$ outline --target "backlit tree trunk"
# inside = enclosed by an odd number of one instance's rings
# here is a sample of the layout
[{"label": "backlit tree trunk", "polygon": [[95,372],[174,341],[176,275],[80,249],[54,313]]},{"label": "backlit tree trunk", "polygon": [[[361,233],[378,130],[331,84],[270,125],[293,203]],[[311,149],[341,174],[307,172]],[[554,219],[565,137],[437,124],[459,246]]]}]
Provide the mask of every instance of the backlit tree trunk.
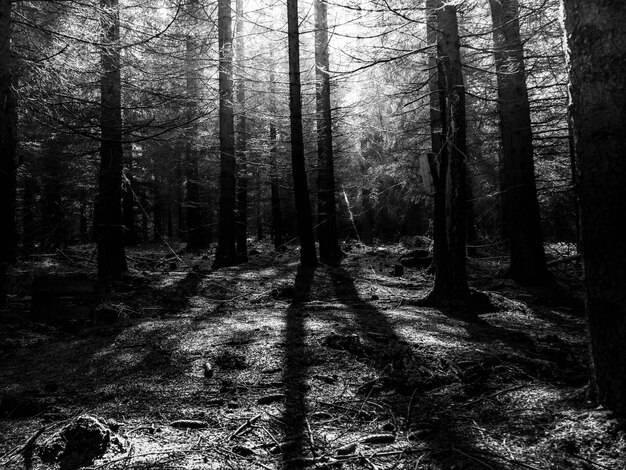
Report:
[{"label": "backlit tree trunk", "polygon": [[302,267],[315,267],[317,263],[317,258],[314,235],[305,162],[302,122],[302,107],[300,73],[299,40],[299,29],[298,6],[297,0],[287,0],[289,61],[290,105],[291,139],[292,151],[292,166],[294,185],[294,192],[297,217],[298,233],[301,247],[300,260]]},{"label": "backlit tree trunk", "polygon": [[502,215],[505,226],[503,233],[508,237],[510,252],[510,262],[509,275],[520,283],[537,283],[545,280],[547,273],[540,223],[540,215],[536,191],[530,111],[526,81],[526,77],[518,16],[519,10],[517,0],[490,0],[493,23],[493,32],[498,89],[500,123],[502,142],[502,166],[500,188],[502,196]]},{"label": "backlit tree trunk", "polygon": [[10,46],[11,0],[0,0],[0,221],[4,239],[0,245],[0,308],[4,308],[6,304],[5,280],[8,264],[15,261],[15,172],[16,168],[15,155],[15,134],[17,117],[16,108],[16,98],[12,86],[13,82],[10,67],[11,59]]},{"label": "backlit tree trunk", "polygon": [[218,19],[220,62],[219,69],[220,119],[220,190],[219,209],[218,242],[215,261],[213,265],[216,268],[237,264],[236,241],[236,219],[235,215],[236,203],[236,170],[234,128],[232,78],[232,39],[231,6],[230,0],[218,0]]},{"label": "backlit tree trunk", "polygon": [[437,11],[437,40],[439,85],[443,92],[443,101],[440,106],[442,117],[442,132],[445,136],[445,144],[434,163],[435,201],[434,256],[435,280],[434,287],[428,297],[433,304],[441,306],[453,306],[465,304],[470,296],[465,269],[466,261],[466,235],[465,230],[466,208],[466,151],[465,118],[465,91],[461,67],[460,52],[456,6],[443,6],[440,2]]},{"label": "backlit tree trunk", "polygon": [[186,191],[185,196],[187,239],[187,249],[193,251],[202,249],[207,245],[202,228],[202,219],[200,199],[200,186],[198,165],[199,161],[199,129],[197,121],[200,97],[199,74],[200,47],[196,36],[199,32],[197,25],[197,20],[200,10],[198,0],[191,0],[187,6],[187,25],[189,29],[186,39],[186,54],[185,58],[186,78],[188,125],[186,136],[186,160],[185,164],[186,172]]},{"label": "backlit tree trunk", "polygon": [[122,210],[121,200],[122,192],[122,162],[123,156],[122,137],[121,80],[119,38],[119,11],[118,0],[101,0],[102,16],[101,21],[103,32],[103,44],[101,52],[101,118],[100,122],[101,136],[97,221],[98,225],[98,276],[103,277],[115,276],[127,271],[126,257],[124,252]]},{"label": "backlit tree trunk", "polygon": [[315,4],[316,16],[316,35],[315,39],[316,81],[317,133],[318,168],[317,184],[318,188],[318,227],[317,227],[320,257],[325,262],[336,263],[342,256],[337,233],[337,224],[332,129],[331,100],[331,89],[329,71],[329,45],[326,2],[322,0],[316,0]]},{"label": "backlit tree trunk", "polygon": [[269,84],[270,98],[269,110],[270,114],[269,135],[270,157],[271,212],[272,216],[272,232],[273,242],[275,249],[279,249],[283,248],[282,224],[282,216],[279,185],[279,176],[277,162],[277,134],[275,122],[277,113],[275,96],[276,92],[275,74],[273,60],[273,51],[270,47],[269,56],[270,54],[270,80]]},{"label": "backlit tree trunk", "polygon": [[626,416],[626,349],[624,342],[626,335],[626,246],[623,233],[618,227],[626,212],[626,133],[623,126],[626,121],[626,30],[626,3],[621,0],[565,0],[566,26],[569,40],[571,89],[575,147],[577,158],[578,193],[580,206],[582,248],[587,299],[586,305],[595,379],[601,403]]},{"label": "backlit tree trunk", "polygon": [[236,245],[237,255],[240,261],[244,262],[248,259],[247,248],[248,191],[247,160],[247,122],[245,101],[246,97],[245,86],[245,79],[243,75],[245,47],[243,13],[243,0],[236,0],[236,13],[237,17],[236,26],[236,43],[237,63],[239,71],[239,78],[237,84],[237,101],[239,109],[237,132],[237,160],[238,166],[237,189],[237,214]]}]

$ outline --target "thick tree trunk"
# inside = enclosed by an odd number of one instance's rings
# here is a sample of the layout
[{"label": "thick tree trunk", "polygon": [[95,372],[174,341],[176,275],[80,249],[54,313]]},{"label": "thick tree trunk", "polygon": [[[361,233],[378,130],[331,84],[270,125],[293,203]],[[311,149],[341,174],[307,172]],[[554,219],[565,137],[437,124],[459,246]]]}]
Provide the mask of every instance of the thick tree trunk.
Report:
[{"label": "thick tree trunk", "polygon": [[101,118],[100,122],[101,134],[98,204],[98,276],[103,277],[115,276],[127,271],[127,266],[124,248],[121,196],[122,190],[122,161],[123,157],[121,99],[121,80],[119,38],[119,11],[118,0],[101,0],[102,15],[103,43],[101,54],[102,73],[101,78]]},{"label": "thick tree trunk", "polygon": [[574,122],[581,224],[582,249],[587,300],[587,315],[596,385],[601,403],[626,417],[626,348],[623,343],[626,336],[626,245],[619,223],[626,213],[626,134],[623,129],[626,118],[626,51],[626,3],[621,0],[565,0],[566,26],[569,39],[572,112]]},{"label": "thick tree trunk", "polygon": [[466,273],[466,232],[465,228],[466,208],[466,146],[465,123],[465,91],[462,73],[456,7],[441,5],[437,10],[438,35],[437,39],[439,84],[443,91],[444,101],[440,106],[446,143],[440,154],[438,165],[433,165],[436,191],[435,200],[434,257],[435,279],[434,287],[428,298],[433,304],[446,307],[464,305],[469,299],[469,290]]},{"label": "thick tree trunk", "polygon": [[291,140],[292,150],[292,166],[294,185],[294,191],[299,239],[301,248],[300,261],[303,267],[317,267],[317,258],[309,193],[305,161],[302,122],[302,107],[300,73],[298,0],[287,0],[288,32],[289,62],[290,102]]},{"label": "thick tree trunk", "polygon": [[329,45],[327,15],[327,3],[323,0],[315,0],[316,20],[315,54],[316,64],[316,95],[317,129],[318,173],[317,179],[318,193],[318,224],[317,229],[320,254],[320,259],[329,263],[337,263],[343,255],[338,242],[337,225],[332,129],[331,100],[331,90],[329,70]]},{"label": "thick tree trunk", "polygon": [[493,32],[498,89],[500,122],[502,142],[502,167],[500,187],[502,200],[503,222],[506,226],[503,232],[508,236],[510,252],[510,262],[509,275],[519,283],[540,283],[546,279],[547,271],[540,225],[540,216],[536,190],[530,112],[526,82],[524,62],[518,15],[518,0],[490,0],[493,23]]},{"label": "thick tree trunk", "polygon": [[237,102],[239,107],[239,111],[237,131],[237,160],[238,166],[237,189],[237,214],[236,247],[237,255],[240,261],[245,262],[248,258],[247,249],[248,203],[247,148],[247,122],[245,102],[246,97],[245,86],[245,81],[243,72],[244,68],[244,58],[245,48],[244,37],[243,4],[243,0],[236,0],[236,13],[237,17],[236,26],[236,50],[239,75],[237,90]]},{"label": "thick tree trunk", "polygon": [[238,263],[236,248],[236,170],[233,109],[232,74],[232,39],[231,0],[218,0],[218,21],[220,60],[219,81],[220,105],[220,191],[218,237],[216,256],[213,266],[216,268],[234,265]]},{"label": "thick tree trunk", "polygon": [[206,242],[202,228],[202,218],[200,198],[199,163],[199,130],[197,121],[200,96],[199,75],[198,67],[199,67],[200,46],[195,35],[200,33],[197,27],[197,18],[199,14],[199,7],[198,0],[191,0],[187,6],[187,21],[189,29],[186,39],[186,54],[185,58],[186,78],[188,128],[186,134],[185,160],[186,186],[185,200],[187,237],[187,249],[193,251],[205,248]]},{"label": "thick tree trunk", "polygon": [[12,86],[13,82],[10,67],[11,60],[10,47],[11,9],[11,0],[0,0],[0,221],[5,239],[0,245],[0,308],[4,308],[6,304],[5,277],[8,264],[15,262],[15,172],[16,168],[15,155],[15,149],[16,145],[15,136],[17,116],[16,107],[16,98]]}]

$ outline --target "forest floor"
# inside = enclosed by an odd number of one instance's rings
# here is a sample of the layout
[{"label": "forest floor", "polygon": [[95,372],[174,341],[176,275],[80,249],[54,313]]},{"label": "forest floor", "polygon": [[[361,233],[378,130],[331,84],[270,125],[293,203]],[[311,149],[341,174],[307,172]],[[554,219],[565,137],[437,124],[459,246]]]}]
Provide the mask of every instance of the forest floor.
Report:
[{"label": "forest floor", "polygon": [[[433,283],[425,270],[405,268],[403,276],[392,275],[399,255],[410,248],[400,245],[373,248],[352,244],[341,267],[320,266],[316,271],[298,269],[296,249],[276,253],[267,245],[252,246],[249,263],[210,272],[211,252],[191,256],[156,246],[128,249],[130,273],[103,293],[94,321],[76,321],[54,326],[29,315],[33,280],[42,276],[94,272],[94,246],[75,247],[47,255],[24,257],[10,274],[10,309],[0,314],[0,468],[76,468],[84,464],[93,469],[272,469],[276,468],[379,469],[626,469],[626,428],[608,412],[594,406],[587,393],[588,361],[579,270],[575,263],[555,263],[554,282],[542,288],[524,288],[499,275],[507,260],[497,256],[469,259],[470,285],[488,294],[493,305],[473,322],[418,305]],[[71,446],[67,429],[81,416],[91,416],[106,432],[106,442],[92,455],[81,449],[83,461],[63,458],[63,445]],[[88,445],[88,436],[75,445]]]}]

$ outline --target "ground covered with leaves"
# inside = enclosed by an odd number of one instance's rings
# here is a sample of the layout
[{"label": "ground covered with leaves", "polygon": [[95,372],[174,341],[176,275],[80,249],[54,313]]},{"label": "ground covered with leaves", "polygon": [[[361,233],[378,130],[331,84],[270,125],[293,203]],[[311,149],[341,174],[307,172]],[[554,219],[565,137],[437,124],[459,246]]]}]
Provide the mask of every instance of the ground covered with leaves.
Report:
[{"label": "ground covered with leaves", "polygon": [[248,263],[211,272],[212,253],[186,254],[174,247],[147,247],[129,250],[130,273],[100,288],[97,304],[89,307],[89,315],[57,324],[31,316],[32,287],[40,277],[94,274],[94,247],[77,247],[46,255],[26,257],[12,270],[10,308],[0,320],[0,468],[183,469],[267,469],[282,468],[355,469],[624,469],[626,464],[626,441],[624,424],[594,405],[587,388],[588,360],[578,267],[574,256],[558,263],[558,246],[552,249],[554,282],[542,288],[525,289],[500,275],[505,259],[495,256],[469,259],[471,285],[489,296],[491,307],[478,312],[475,320],[418,305],[433,283],[425,269],[397,267],[397,262],[411,246],[396,245],[377,248],[346,244],[346,258],[340,267],[322,266],[315,270],[298,269],[296,249],[276,253],[268,246],[254,246]]}]

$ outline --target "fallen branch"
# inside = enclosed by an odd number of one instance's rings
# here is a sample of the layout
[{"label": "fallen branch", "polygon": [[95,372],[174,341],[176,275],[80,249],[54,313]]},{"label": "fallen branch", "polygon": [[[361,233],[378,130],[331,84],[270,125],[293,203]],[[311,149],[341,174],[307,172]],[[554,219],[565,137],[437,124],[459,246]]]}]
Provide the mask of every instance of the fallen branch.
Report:
[{"label": "fallen branch", "polygon": [[41,427],[28,439],[24,445],[15,448],[9,451],[2,456],[2,460],[0,460],[0,464],[4,464],[10,462],[14,456],[18,455],[23,453],[33,446],[37,439],[46,431],[46,427]]},{"label": "fallen branch", "polygon": [[524,385],[518,385],[513,387],[512,387],[492,393],[492,394],[484,396],[469,402],[459,405],[459,408],[463,408],[489,399],[499,395],[524,388]]},{"label": "fallen branch", "polygon": [[233,432],[227,439],[227,440],[231,440],[235,437],[242,433],[245,430],[247,430],[247,428],[251,428],[252,425],[261,418],[262,414],[259,414],[249,419]]}]

